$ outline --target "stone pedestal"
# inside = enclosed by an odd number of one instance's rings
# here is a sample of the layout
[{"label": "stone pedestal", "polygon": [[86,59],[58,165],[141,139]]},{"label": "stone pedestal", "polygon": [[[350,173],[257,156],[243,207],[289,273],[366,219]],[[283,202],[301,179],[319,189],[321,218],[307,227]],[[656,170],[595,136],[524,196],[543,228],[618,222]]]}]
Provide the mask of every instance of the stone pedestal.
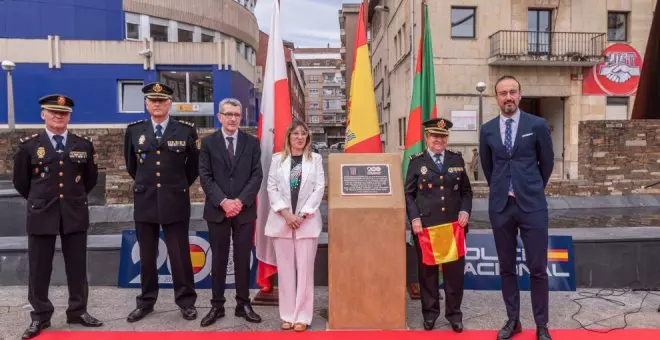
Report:
[{"label": "stone pedestal", "polygon": [[[329,329],[372,329],[393,330],[406,328],[406,251],[405,228],[405,200],[401,172],[401,156],[397,154],[330,154],[329,158],[328,171],[329,184],[328,189],[328,232],[329,242],[328,257]],[[389,193],[351,195],[343,192],[344,184],[350,182],[352,189],[369,191],[372,180],[380,175],[385,168],[389,174]],[[346,179],[353,178],[342,182],[342,170]]]}]

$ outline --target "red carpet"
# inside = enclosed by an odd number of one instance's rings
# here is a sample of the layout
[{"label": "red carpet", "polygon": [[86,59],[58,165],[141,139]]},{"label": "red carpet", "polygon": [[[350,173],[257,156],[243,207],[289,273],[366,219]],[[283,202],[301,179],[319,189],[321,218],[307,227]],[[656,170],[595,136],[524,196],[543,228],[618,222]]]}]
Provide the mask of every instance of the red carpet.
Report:
[{"label": "red carpet", "polygon": [[[492,340],[496,338],[496,331],[468,331],[458,334],[451,331],[312,331],[301,333],[287,332],[193,332],[81,332],[45,331],[37,339],[42,340],[104,340],[127,339],[154,340],[216,340],[220,338],[224,340],[289,340],[293,338],[304,340],[310,339],[331,340],[364,340],[368,339],[389,340]],[[603,334],[580,330],[551,330],[552,340],[584,340],[588,339],[609,340],[633,339],[638,340],[655,340],[660,339],[660,329],[631,329],[627,330],[618,330]],[[526,330],[521,334],[514,336],[513,340],[535,340],[535,330]]]}]

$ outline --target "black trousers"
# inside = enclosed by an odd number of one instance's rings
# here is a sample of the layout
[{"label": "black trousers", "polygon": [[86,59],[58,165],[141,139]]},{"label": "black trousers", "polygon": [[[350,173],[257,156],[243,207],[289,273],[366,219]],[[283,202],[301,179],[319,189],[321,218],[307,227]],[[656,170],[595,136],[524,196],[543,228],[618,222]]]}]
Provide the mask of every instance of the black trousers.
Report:
[{"label": "black trousers", "polygon": [[548,230],[548,211],[544,210],[526,213],[520,210],[514,198],[510,197],[507,205],[501,213],[489,213],[499,260],[503,299],[506,305],[508,318],[518,320],[520,315],[520,297],[518,279],[516,271],[516,262],[517,234],[519,228],[521,238],[525,252],[526,264],[530,271],[530,285],[532,305],[536,325],[548,325],[548,313],[549,290],[547,270]]},{"label": "black trousers", "polygon": [[[48,296],[57,235],[28,235],[29,272],[28,299],[33,308],[31,315],[33,321],[48,321],[55,310]],[[63,234],[60,221],[60,235],[69,295],[68,306],[66,313],[68,317],[76,317],[86,312],[88,297],[87,266],[87,231],[69,234]]]},{"label": "black trousers", "polygon": [[[168,256],[170,260],[175,297],[175,303],[180,307],[194,307],[197,297],[194,284],[194,277],[191,260],[189,240],[189,221],[185,220],[176,223],[162,225]],[[156,302],[159,290],[158,283],[157,262],[160,225],[155,223],[135,222],[136,234],[140,249],[141,288],[142,292],[136,299],[138,308],[151,308]]]},{"label": "black trousers", "polygon": [[[433,321],[437,319],[440,314],[439,295],[439,265],[429,266],[422,263],[422,256],[418,238],[414,236],[415,248],[417,253],[418,265],[418,277],[419,281],[422,306],[422,314],[425,321]],[[442,264],[445,297],[445,317],[448,321],[456,323],[462,321],[462,314],[461,307],[464,289],[464,278],[465,258],[463,257],[458,260],[448,263]]]},{"label": "black trousers", "polygon": [[237,307],[239,307],[250,304],[249,295],[250,264],[252,243],[254,234],[254,222],[242,224],[237,223],[233,218],[229,218],[220,223],[207,221],[209,232],[209,239],[212,251],[212,294],[211,305],[214,307],[223,307],[226,300],[224,296],[227,270],[230,248],[230,242],[233,241],[233,256],[235,275],[236,299]]}]

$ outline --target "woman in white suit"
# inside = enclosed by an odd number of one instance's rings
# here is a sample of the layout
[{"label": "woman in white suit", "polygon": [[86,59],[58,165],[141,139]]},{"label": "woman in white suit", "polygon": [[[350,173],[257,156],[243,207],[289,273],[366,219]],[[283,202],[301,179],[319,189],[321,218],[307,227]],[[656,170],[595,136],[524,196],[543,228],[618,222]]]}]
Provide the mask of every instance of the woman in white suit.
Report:
[{"label": "woman in white suit", "polygon": [[324,193],[325,183],[322,156],[311,151],[311,136],[307,126],[303,121],[296,120],[287,128],[284,151],[273,156],[269,172],[267,189],[271,208],[264,233],[272,239],[277,261],[279,296],[279,309],[283,330],[305,331],[312,321],[313,307],[314,264],[318,241],[322,228],[322,219],[319,209]]}]

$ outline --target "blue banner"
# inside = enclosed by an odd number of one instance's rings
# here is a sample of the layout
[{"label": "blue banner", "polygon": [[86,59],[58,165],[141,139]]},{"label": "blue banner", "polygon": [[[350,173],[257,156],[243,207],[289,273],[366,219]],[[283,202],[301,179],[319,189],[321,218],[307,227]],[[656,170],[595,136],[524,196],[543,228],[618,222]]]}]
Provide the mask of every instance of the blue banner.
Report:
[{"label": "blue banner", "polygon": [[[118,286],[124,288],[140,288],[140,255],[135,230],[123,230],[122,235],[122,240],[120,252],[120,260],[118,280]],[[189,237],[191,257],[193,268],[195,287],[199,289],[211,289],[212,253],[207,232],[196,232]],[[159,287],[164,288],[169,288],[173,286],[169,260],[162,230],[159,238],[157,262]],[[231,241],[226,280],[226,288],[235,289],[234,280],[233,241]],[[254,245],[251,252],[250,289],[259,289],[256,281],[257,262]]]},{"label": "blue banner", "polygon": [[[464,286],[466,290],[501,290],[501,280],[499,274],[499,263],[496,248],[492,234],[467,234],[467,244]],[[547,271],[550,291],[576,291],[576,284],[572,240],[572,236],[554,236],[550,235],[548,243],[548,262]],[[518,236],[517,258],[516,272],[518,273],[520,290],[530,291],[530,281],[529,270],[526,264],[525,256],[520,238]]]}]

